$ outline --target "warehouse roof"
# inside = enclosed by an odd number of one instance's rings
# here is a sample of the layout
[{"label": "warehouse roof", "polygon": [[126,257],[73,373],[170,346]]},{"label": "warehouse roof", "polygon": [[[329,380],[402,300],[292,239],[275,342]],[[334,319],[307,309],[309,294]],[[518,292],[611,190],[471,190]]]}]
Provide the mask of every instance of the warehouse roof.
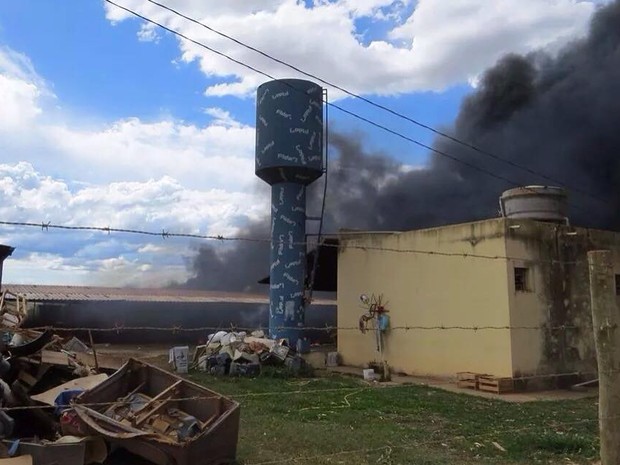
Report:
[{"label": "warehouse roof", "polygon": [[[234,303],[257,304],[269,304],[269,299],[268,295],[254,294],[167,288],[125,288],[78,286],[37,285],[11,284],[3,284],[1,289],[22,295],[30,302],[104,301],[162,302],[213,303]],[[336,301],[316,299],[312,304],[321,306],[336,305]]]}]

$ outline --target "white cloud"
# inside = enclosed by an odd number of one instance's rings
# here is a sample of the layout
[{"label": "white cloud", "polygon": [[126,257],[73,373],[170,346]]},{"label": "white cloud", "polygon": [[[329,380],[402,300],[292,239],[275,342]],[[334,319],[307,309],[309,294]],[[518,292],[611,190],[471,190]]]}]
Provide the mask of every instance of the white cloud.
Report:
[{"label": "white cloud", "polygon": [[38,169],[44,172],[57,172],[60,165],[64,176],[72,180],[97,183],[117,181],[143,181],[168,175],[190,188],[198,189],[216,187],[240,192],[245,191],[256,182],[254,175],[254,128],[240,123],[222,109],[209,126],[199,126],[170,118],[151,122],[132,117],[101,125],[83,125],[59,116],[54,106],[49,105],[52,94],[47,83],[37,75],[28,58],[5,48],[0,48],[0,99],[2,106],[0,113],[0,142],[3,149],[3,162],[8,163],[36,159]]},{"label": "white cloud", "polygon": [[146,23],[141,25],[140,29],[137,34],[138,40],[142,42],[150,42],[159,43],[160,37],[158,33],[155,25],[148,23]]},{"label": "white cloud", "polygon": [[226,127],[234,127],[236,128],[241,127],[240,123],[235,120],[229,112],[221,108],[217,107],[211,107],[205,109],[205,113],[213,118],[213,124],[214,124]]},{"label": "white cloud", "polygon": [[[38,173],[29,163],[23,162],[14,165],[0,164],[0,220],[7,221],[27,222],[40,224],[49,222],[69,226],[86,226],[122,228],[161,232],[232,236],[238,232],[238,227],[248,220],[260,218],[268,209],[267,201],[257,201],[251,193],[229,192],[220,189],[194,190],[185,188],[172,178],[165,176],[159,179],[142,182],[117,182],[101,185],[73,188],[67,182]],[[73,243],[68,247],[66,260],[70,256],[77,260],[71,267],[61,256],[47,262],[45,269],[71,271],[95,271],[99,282],[102,273],[125,264],[134,270],[157,255],[157,261],[171,259],[173,267],[183,266],[179,251],[189,252],[190,244],[185,240],[172,249],[147,243],[152,237],[129,237],[121,233],[114,233],[110,236],[103,233],[63,232],[64,241]],[[44,248],[46,244],[51,251],[58,246],[57,230],[46,231],[34,230],[24,231],[18,228],[7,234],[5,226],[3,241],[29,252],[26,261],[40,263],[45,255],[29,248]],[[117,253],[135,253],[135,258],[117,261]],[[141,270],[148,274],[153,270],[148,267]],[[93,261],[93,255],[100,258]],[[109,243],[111,236],[115,242]]]},{"label": "white cloud", "polygon": [[[553,48],[583,34],[597,2],[570,0],[453,0],[421,0],[412,8],[409,1],[369,0],[316,0],[311,8],[301,1],[285,0],[262,2],[221,2],[213,0],[173,0],[166,4],[217,29],[307,71],[359,93],[373,94],[392,94],[431,90],[438,91],[470,79],[492,64],[506,52],[526,52],[542,47]],[[123,4],[139,12],[235,58],[278,77],[292,77],[295,73],[215,34],[144,1],[124,0]],[[205,92],[207,96],[250,95],[266,78],[181,39],[179,43],[183,61],[197,61],[205,76],[219,78],[219,82],[209,85]],[[389,28],[384,37],[365,44],[359,37],[362,32],[356,28],[359,18],[387,21]],[[110,20],[120,21],[131,16],[113,7],[107,7],[107,15]]]},{"label": "white cloud", "polygon": [[[214,119],[208,126],[199,126],[170,118],[149,122],[134,118],[126,118],[109,124],[83,125],[59,114],[47,99],[53,96],[47,83],[37,75],[28,58],[2,47],[0,53],[0,144],[3,154],[0,170],[0,220],[83,226],[92,226],[213,235],[233,236],[248,219],[256,219],[268,211],[268,197],[256,195],[253,157],[254,129],[238,122],[224,110],[209,110]],[[6,265],[7,279],[24,282],[92,283],[166,283],[172,279],[183,280],[186,275],[187,259],[194,245],[187,240],[176,240],[174,248],[149,249],[149,237],[136,238],[129,235],[15,228],[2,227],[0,241],[18,247],[14,256]],[[166,263],[165,272],[156,264]]]},{"label": "white cloud", "polygon": [[[180,282],[188,277],[188,269],[182,264],[160,266],[143,262],[142,260],[128,259],[123,256],[82,261],[77,264],[75,260],[58,254],[50,253],[35,253],[27,254],[19,259],[9,258],[5,263],[3,282],[15,284],[24,283],[33,283],[51,285],[83,285],[87,283],[102,286],[158,287],[173,282]],[[96,275],[96,281],[92,280]]]},{"label": "white cloud", "polygon": [[40,93],[36,86],[30,83],[6,76],[0,74],[0,100],[2,103],[2,111],[0,111],[0,130],[7,131],[17,128],[33,120],[41,111],[36,103]]},{"label": "white cloud", "polygon": [[0,47],[0,100],[2,108],[0,112],[0,132],[10,132],[33,121],[42,111],[39,102],[42,97],[52,95],[45,83],[36,73],[29,59],[22,54],[17,53],[6,47]]},{"label": "white cloud", "polygon": [[238,229],[233,225],[240,220],[258,218],[268,204],[257,202],[250,193],[228,192],[221,189],[193,190],[185,188],[172,178],[166,176],[160,179],[143,182],[117,182],[102,186],[89,187],[75,191],[68,202],[68,207],[75,210],[71,215],[72,221],[78,224],[87,222],[90,217],[108,219],[110,225],[121,225],[117,227],[137,227],[158,228],[180,232],[231,235]]},{"label": "white cloud", "polygon": [[405,9],[408,5],[412,3],[412,0],[397,1],[389,0],[341,0],[340,5],[354,17],[370,17],[381,20],[388,20],[396,14]]},{"label": "white cloud", "polygon": [[232,124],[232,120],[225,123],[219,120],[204,128],[173,120],[167,120],[148,123],[135,118],[129,118],[105,127],[83,129],[57,125],[39,127],[41,136],[51,147],[61,152],[73,165],[67,167],[68,175],[110,180],[145,180],[166,173],[189,187],[200,188],[214,185],[242,190],[254,182],[253,167],[254,129],[240,124]]}]

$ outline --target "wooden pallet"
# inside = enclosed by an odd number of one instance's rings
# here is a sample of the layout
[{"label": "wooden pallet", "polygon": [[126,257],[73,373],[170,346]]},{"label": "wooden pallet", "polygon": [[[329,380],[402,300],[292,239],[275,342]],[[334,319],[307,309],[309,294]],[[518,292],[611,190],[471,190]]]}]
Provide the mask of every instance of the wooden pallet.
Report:
[{"label": "wooden pallet", "polygon": [[475,373],[469,372],[457,372],[457,387],[478,390],[478,378],[480,375]]},{"label": "wooden pallet", "polygon": [[491,392],[499,394],[506,393],[514,391],[514,383],[513,378],[488,376],[483,375],[478,377],[478,389],[482,391]]}]

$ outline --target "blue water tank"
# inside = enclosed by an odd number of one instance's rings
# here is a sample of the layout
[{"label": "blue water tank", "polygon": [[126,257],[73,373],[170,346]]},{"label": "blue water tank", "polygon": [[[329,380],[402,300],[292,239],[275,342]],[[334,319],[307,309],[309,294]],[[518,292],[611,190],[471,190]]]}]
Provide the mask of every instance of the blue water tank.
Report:
[{"label": "blue water tank", "polygon": [[257,91],[256,134],[256,146],[255,169],[256,175],[271,185],[282,182],[290,182],[307,185],[320,177],[323,171],[323,107],[322,88],[312,82],[298,79],[282,79],[268,82],[260,86]]}]

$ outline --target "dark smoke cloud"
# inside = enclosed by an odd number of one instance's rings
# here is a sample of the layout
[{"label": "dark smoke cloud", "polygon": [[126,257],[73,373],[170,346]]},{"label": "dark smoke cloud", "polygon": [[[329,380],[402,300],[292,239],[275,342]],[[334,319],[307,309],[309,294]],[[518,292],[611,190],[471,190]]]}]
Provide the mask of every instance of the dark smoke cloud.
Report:
[{"label": "dark smoke cloud", "polygon": [[[593,18],[588,36],[571,44],[555,57],[539,52],[525,56],[507,55],[484,74],[478,87],[463,103],[453,127],[447,130],[456,138],[466,141],[498,156],[594,195],[596,199],[570,190],[572,222],[584,226],[620,230],[620,130],[620,0],[616,0],[598,11]],[[399,163],[384,155],[367,153],[359,136],[336,134],[331,131],[331,143],[337,155],[329,175],[326,229],[335,233],[340,227],[385,230],[402,230],[497,217],[499,194],[513,185],[437,154],[432,154],[427,167],[407,172]],[[197,274],[191,286],[219,289],[245,289],[268,272],[268,248],[244,244],[219,258],[213,246],[202,247],[193,266]],[[443,138],[436,138],[435,148],[519,184],[558,184],[508,165]],[[319,181],[310,188],[309,202],[312,214],[316,213],[322,191]],[[247,234],[267,235],[268,220],[258,225],[253,225]]]},{"label": "dark smoke cloud", "polygon": [[[196,289],[206,289],[220,291],[267,292],[264,285],[259,285],[257,281],[269,273],[269,244],[265,243],[240,241],[232,247],[225,248],[220,244],[205,244],[201,246],[192,264],[193,277],[188,280],[184,287]],[[244,238],[269,238],[269,217],[259,221],[250,223],[243,234],[238,237]]]}]

